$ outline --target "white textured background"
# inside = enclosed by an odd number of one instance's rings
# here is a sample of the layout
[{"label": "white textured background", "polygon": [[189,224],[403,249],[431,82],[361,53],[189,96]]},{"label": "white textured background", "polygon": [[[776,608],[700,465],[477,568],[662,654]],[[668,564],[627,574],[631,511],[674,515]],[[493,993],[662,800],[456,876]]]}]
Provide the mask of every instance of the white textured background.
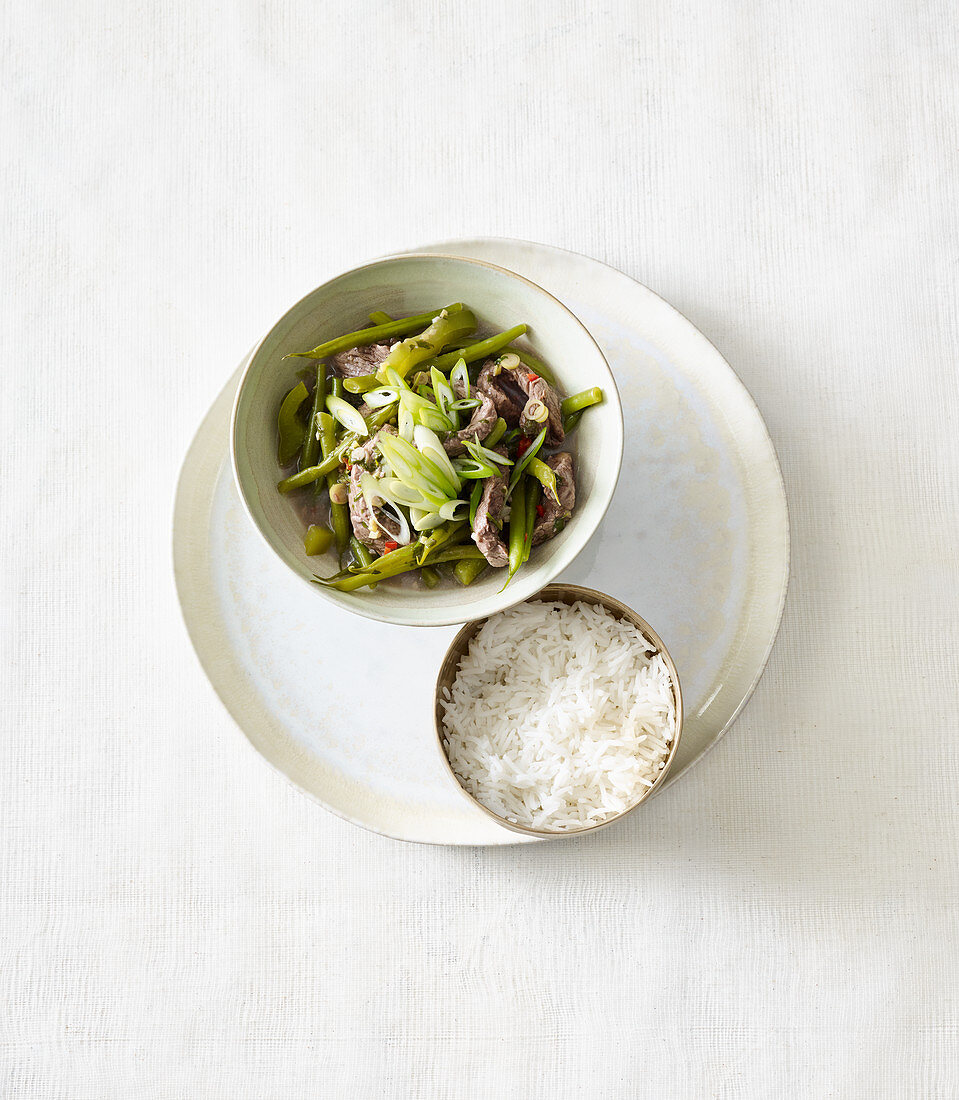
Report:
[{"label": "white textured background", "polygon": [[[3,506],[0,799],[0,1094],[18,1098],[449,1098],[954,1097],[959,1095],[959,738],[957,280],[959,249],[959,22],[950,0],[828,0],[415,4],[241,0],[230,4],[14,0],[2,8],[0,492]],[[244,352],[294,298],[354,261],[427,241],[476,234],[519,236],[579,250],[621,267],[678,306],[721,348],[758,400],[781,456],[792,513],[794,573],[782,634],[761,687],[731,734],[700,766],[643,812],[643,828],[560,845],[489,851],[415,848],[364,833],[319,810],[264,766],[233,727],[203,677],[179,619],[170,572],[170,515],[177,465],[204,411]]]}]

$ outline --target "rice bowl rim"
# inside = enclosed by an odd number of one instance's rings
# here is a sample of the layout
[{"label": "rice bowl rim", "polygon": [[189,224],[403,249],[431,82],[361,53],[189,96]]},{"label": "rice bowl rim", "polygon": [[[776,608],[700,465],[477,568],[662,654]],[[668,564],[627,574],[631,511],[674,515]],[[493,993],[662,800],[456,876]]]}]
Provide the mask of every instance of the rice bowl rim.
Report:
[{"label": "rice bowl rim", "polygon": [[444,743],[444,725],[441,707],[444,689],[452,689],[461,661],[473,639],[489,620],[516,607],[465,624],[452,640],[440,666],[435,685],[433,715],[438,748],[446,769],[460,792],[487,816],[509,831],[542,839],[559,839],[565,837],[576,837],[602,829],[621,820],[648,800],[662,784],[675,758],[682,732],[684,711],[680,677],[670,654],[657,632],[628,605],[610,595],[588,587],[560,582],[549,584],[522,603],[559,602],[571,605],[580,602],[603,607],[617,619],[624,619],[636,627],[655,649],[650,658],[658,654],[662,656],[668,672],[675,705],[675,730],[664,765],[654,781],[631,806],[603,821],[580,828],[556,829],[537,829],[507,820],[476,799],[464,786],[451,764]]}]

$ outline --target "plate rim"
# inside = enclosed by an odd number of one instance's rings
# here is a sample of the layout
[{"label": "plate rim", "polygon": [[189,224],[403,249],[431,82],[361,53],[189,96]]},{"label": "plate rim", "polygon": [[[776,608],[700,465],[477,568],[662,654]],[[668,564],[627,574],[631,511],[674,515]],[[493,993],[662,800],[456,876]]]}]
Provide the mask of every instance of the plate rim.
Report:
[{"label": "plate rim", "polygon": [[[640,292],[698,337],[724,365],[740,396],[755,415],[775,471],[776,500],[781,504],[783,521],[782,573],[774,624],[750,683],[728,718],[705,747],[676,774],[668,778],[658,793],[668,788],[710,753],[737,720],[754,693],[767,666],[781,629],[791,574],[791,520],[781,465],[766,422],[755,399],[733,367],[698,327],[670,303],[633,277],[605,262],[574,251],[519,238],[497,237],[453,238],[420,246],[388,256],[442,252],[447,255],[457,255],[456,249],[497,245],[546,252],[573,262],[599,266],[624,283],[632,293]],[[192,437],[177,474],[172,521],[172,561],[176,593],[181,617],[199,664],[219,701],[257,757],[299,792],[338,817],[373,833],[408,843],[434,844],[444,847],[496,847],[541,842],[539,838],[517,836],[505,830],[494,839],[466,840],[403,835],[354,816],[326,802],[317,794],[301,785],[281,767],[263,753],[247,731],[211,675],[190,622],[183,598],[181,534],[178,530],[186,502],[184,476],[201,440],[203,428],[216,408],[225,400],[227,422],[231,421],[232,405],[243,368],[252,356],[256,343],[230,376],[203,415]],[[225,437],[217,468],[217,480],[230,465],[229,439]],[[478,259],[466,253],[463,259]]]}]

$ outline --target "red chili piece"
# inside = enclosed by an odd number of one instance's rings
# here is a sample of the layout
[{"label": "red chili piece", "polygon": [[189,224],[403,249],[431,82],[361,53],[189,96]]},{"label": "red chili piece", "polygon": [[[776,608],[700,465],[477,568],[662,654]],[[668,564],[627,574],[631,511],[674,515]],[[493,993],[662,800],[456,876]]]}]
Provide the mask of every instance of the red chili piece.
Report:
[{"label": "red chili piece", "polygon": [[392,552],[398,548],[398,542],[391,540],[387,540],[385,543],[385,548],[386,552]]},{"label": "red chili piece", "polygon": [[532,383],[539,380],[539,376],[532,372],[528,374],[528,381]]},{"label": "red chili piece", "polygon": [[529,447],[532,441],[528,438],[522,435],[518,440],[517,449],[518,456],[521,457]]},{"label": "red chili piece", "polygon": [[545,510],[543,505],[540,504],[536,506],[536,513],[538,518],[542,518]]}]

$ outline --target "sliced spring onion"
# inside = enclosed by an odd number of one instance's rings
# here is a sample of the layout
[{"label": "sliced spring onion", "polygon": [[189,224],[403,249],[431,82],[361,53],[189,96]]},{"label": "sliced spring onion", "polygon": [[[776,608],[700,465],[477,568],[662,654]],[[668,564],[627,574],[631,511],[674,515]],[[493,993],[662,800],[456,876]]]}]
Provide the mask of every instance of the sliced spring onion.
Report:
[{"label": "sliced spring onion", "polygon": [[455,395],[458,389],[462,391],[462,399],[469,399],[471,392],[469,376],[465,360],[461,358],[456,364],[450,374],[450,383]]},{"label": "sliced spring onion", "polygon": [[411,508],[411,521],[414,528],[418,531],[427,531],[432,530],[440,526],[445,522],[438,512],[434,511],[427,511],[420,509]]},{"label": "sliced spring onion", "polygon": [[365,393],[365,402],[372,408],[380,408],[396,402],[399,395],[395,389],[388,387],[381,387],[369,391]]},{"label": "sliced spring onion", "polygon": [[463,398],[452,402],[449,406],[449,411],[454,412],[458,412],[476,408],[481,405],[481,401],[476,398]]},{"label": "sliced spring onion", "polygon": [[412,488],[417,489],[426,496],[439,497],[444,500],[456,495],[456,490],[450,490],[448,477],[429,456],[423,453],[406,441],[398,437],[382,434],[377,438],[377,444],[395,476]]},{"label": "sliced spring onion", "polygon": [[498,362],[502,369],[513,370],[520,366],[521,361],[518,355],[512,352],[508,352],[500,357]]},{"label": "sliced spring onion", "polygon": [[502,472],[491,464],[470,457],[457,459],[453,463],[458,475],[461,479],[469,480],[483,479],[498,475]]},{"label": "sliced spring onion", "polygon": [[394,541],[401,545],[407,545],[411,539],[410,525],[402,509],[389,495],[384,488],[383,479],[376,478],[368,471],[363,471],[360,480],[360,486],[365,501],[370,511],[371,523],[370,522],[371,533],[376,534],[373,529],[376,524],[375,510],[378,509],[389,514],[395,521],[399,529],[398,533],[394,534],[387,532]]},{"label": "sliced spring onion", "polygon": [[342,398],[331,395],[326,398],[326,407],[330,414],[344,427],[362,437],[368,436],[369,432],[366,422],[359,411]]},{"label": "sliced spring onion", "polygon": [[433,461],[448,479],[451,496],[457,496],[460,486],[460,482],[455,469],[441,442],[434,432],[423,425],[417,425],[414,429],[414,443],[421,453]]},{"label": "sliced spring onion", "polygon": [[400,437],[409,442],[412,442],[415,423],[411,412],[405,405],[401,404],[398,415],[398,430]]},{"label": "sliced spring onion", "polygon": [[535,400],[528,403],[523,413],[523,419],[538,423],[543,423],[548,419],[549,413],[547,406],[541,401]]},{"label": "sliced spring onion", "polygon": [[513,464],[511,460],[504,456],[474,441],[464,440],[464,445],[471,456],[478,461],[498,464],[508,466]]}]

